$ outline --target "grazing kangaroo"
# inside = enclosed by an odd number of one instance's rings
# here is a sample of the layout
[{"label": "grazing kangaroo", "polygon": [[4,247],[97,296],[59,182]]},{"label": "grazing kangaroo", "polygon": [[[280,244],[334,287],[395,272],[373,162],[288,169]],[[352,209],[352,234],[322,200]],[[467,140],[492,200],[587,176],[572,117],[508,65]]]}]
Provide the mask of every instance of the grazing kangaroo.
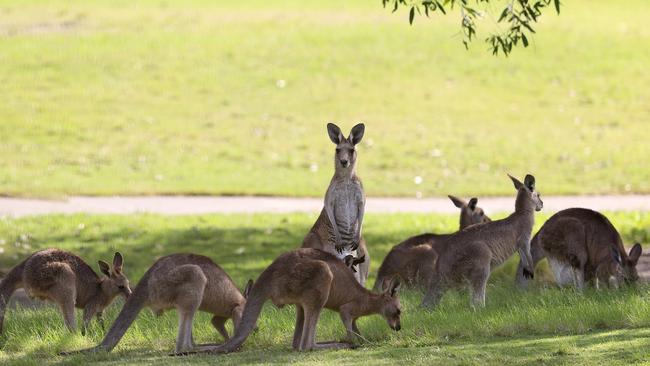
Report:
[{"label": "grazing kangaroo", "polygon": [[103,340],[98,346],[78,352],[112,351],[131,325],[143,307],[149,307],[158,315],[169,309],[176,308],[179,314],[179,327],[175,350],[176,354],[191,351],[195,347],[192,335],[193,319],[197,309],[214,314],[211,322],[225,340],[229,339],[225,324],[229,317],[233,319],[235,330],[238,329],[246,300],[245,296],[252,286],[252,280],[248,283],[243,296],[226,272],[209,258],[201,255],[191,254],[172,254],[159,259],[150,267],[134,289],[132,296],[128,299],[120,313]]},{"label": "grazing kangaroo", "polygon": [[444,294],[448,286],[461,284],[465,281],[469,282],[471,293],[471,305],[476,306],[484,306],[486,286],[491,270],[502,264],[517,251],[522,259],[524,266],[524,275],[533,276],[530,248],[530,240],[534,219],[534,212],[542,210],[543,204],[538,193],[535,189],[535,178],[531,175],[527,175],[523,184],[515,178],[510,176],[518,192],[515,204],[515,212],[506,218],[479,225],[471,226],[450,236],[440,252],[436,263],[435,274],[430,281],[428,290],[423,300],[422,306],[436,306]]},{"label": "grazing kangaroo", "polygon": [[330,139],[336,145],[335,160],[335,172],[325,195],[324,206],[317,220],[303,241],[302,247],[319,249],[337,255],[341,260],[348,255],[355,257],[365,257],[365,261],[359,266],[359,272],[355,275],[360,284],[365,285],[369,273],[370,260],[365,241],[362,236],[362,230],[365,202],[365,196],[361,181],[356,174],[356,165],[357,153],[355,147],[361,140],[364,134],[365,126],[361,123],[353,127],[349,136],[345,138],[339,127],[329,122],[327,128]]},{"label": "grazing kangaroo", "polygon": [[[643,249],[638,243],[633,246],[628,255],[625,251],[621,237],[613,225],[603,214],[589,209],[579,208],[570,208],[557,213],[547,220],[531,242],[531,253],[534,267],[542,258],[547,257],[557,283],[561,286],[571,282],[581,291],[585,282],[593,281],[597,289],[602,282],[616,288],[624,282],[631,283],[638,281],[636,266]],[[517,283],[524,286],[528,283],[527,279],[523,275],[523,266],[520,262],[517,272]]]},{"label": "grazing kangaroo", "polygon": [[[390,328],[397,331],[401,330],[400,319],[401,308],[397,292],[399,280],[392,281],[383,293],[374,293],[361,286],[356,280],[352,271],[339,259],[334,255],[317,249],[301,248],[281,255],[262,273],[254,284],[245,307],[240,327],[237,328],[233,337],[223,345],[214,347],[206,347],[201,351],[208,352],[226,353],[236,351],[243,343],[254,328],[264,303],[269,299],[279,308],[287,304],[296,304],[297,319],[292,344],[294,349],[300,351],[329,348],[350,348],[352,340],[360,334],[355,321],[361,316],[379,314],[385,318]],[[315,336],[318,319],[323,308],[338,311],[347,331],[347,342],[335,342],[315,343]]]},{"label": "grazing kangaroo", "polygon": [[[373,290],[378,290],[382,288],[385,282],[398,275],[405,284],[410,286],[421,285],[426,285],[433,275],[439,251],[438,247],[444,244],[451,234],[440,234],[426,233],[408,238],[391,249],[380,266]],[[477,206],[478,198],[473,198],[468,202],[456,197],[449,195],[450,200],[460,209],[460,231],[472,225],[491,221],[481,208]]]},{"label": "grazing kangaroo", "polygon": [[2,329],[6,307],[13,292],[19,288],[24,288],[29,296],[54,302],[59,306],[63,314],[65,325],[73,333],[76,329],[75,307],[83,310],[82,334],[84,334],[91,319],[95,314],[103,328],[103,311],[113,300],[118,294],[128,298],[131,293],[128,279],[123,273],[123,257],[118,251],[114,254],[112,269],[107,263],[100,260],[99,265],[101,272],[106,276],[100,278],[84,260],[71,253],[56,249],[47,249],[35,253],[13,268],[0,284],[0,334]]}]

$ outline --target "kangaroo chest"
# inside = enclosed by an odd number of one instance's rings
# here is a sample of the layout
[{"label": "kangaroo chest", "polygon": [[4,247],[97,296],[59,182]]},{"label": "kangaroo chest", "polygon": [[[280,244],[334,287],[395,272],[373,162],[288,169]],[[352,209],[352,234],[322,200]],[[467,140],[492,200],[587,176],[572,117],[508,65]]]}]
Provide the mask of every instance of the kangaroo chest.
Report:
[{"label": "kangaroo chest", "polygon": [[357,182],[351,181],[337,183],[333,188],[332,193],[334,197],[333,204],[333,211],[339,232],[343,235],[352,235],[355,231],[358,213],[363,201],[363,193],[361,187]]}]

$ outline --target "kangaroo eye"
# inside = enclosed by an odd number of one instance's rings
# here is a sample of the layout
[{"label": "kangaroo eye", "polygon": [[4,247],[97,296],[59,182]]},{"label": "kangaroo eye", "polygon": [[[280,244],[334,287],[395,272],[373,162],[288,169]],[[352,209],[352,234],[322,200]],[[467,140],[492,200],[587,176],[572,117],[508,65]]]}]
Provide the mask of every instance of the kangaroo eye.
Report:
[{"label": "kangaroo eye", "polygon": [[117,287],[119,288],[118,289],[122,290],[126,287],[122,285],[121,285]]},{"label": "kangaroo eye", "polygon": [[341,149],[340,148],[336,148],[336,152],[337,154],[340,153]]}]

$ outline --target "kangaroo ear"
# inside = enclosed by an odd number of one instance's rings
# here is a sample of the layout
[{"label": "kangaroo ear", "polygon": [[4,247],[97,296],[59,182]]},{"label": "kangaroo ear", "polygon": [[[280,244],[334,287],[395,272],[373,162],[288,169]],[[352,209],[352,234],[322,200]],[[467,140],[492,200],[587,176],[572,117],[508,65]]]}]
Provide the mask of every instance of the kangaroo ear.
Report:
[{"label": "kangaroo ear", "polygon": [[400,281],[399,277],[395,277],[391,284],[390,289],[390,295],[391,297],[395,297],[401,285],[401,281]]},{"label": "kangaroo ear", "polygon": [[363,123],[359,123],[353,127],[349,136],[348,139],[354,146],[360,142],[361,142],[363,136],[365,131],[365,126]]},{"label": "kangaroo ear", "polygon": [[351,268],[352,267],[354,263],[354,259],[353,255],[347,255],[343,260],[346,266]]},{"label": "kangaroo ear", "polygon": [[514,177],[509,174],[508,175],[512,181],[514,185],[514,186],[518,191],[522,186],[523,188],[523,185],[518,179]]},{"label": "kangaroo ear", "polygon": [[475,210],[477,205],[478,200],[475,196],[474,198],[471,198],[468,204],[468,207],[473,211]]},{"label": "kangaroo ear", "polygon": [[243,294],[244,298],[246,298],[247,299],[250,294],[251,291],[254,283],[252,279],[249,279],[244,289]]},{"label": "kangaroo ear", "polygon": [[642,253],[642,248],[640,244],[636,243],[632,248],[630,251],[628,256],[630,261],[633,265],[635,267]]},{"label": "kangaroo ear", "polygon": [[463,200],[452,195],[448,195],[448,196],[452,202],[453,202],[456,207],[461,208],[465,205],[465,202]]},{"label": "kangaroo ear", "polygon": [[529,174],[525,175],[524,184],[529,191],[533,192],[535,189],[535,180],[534,176],[533,176]]},{"label": "kangaroo ear", "polygon": [[339,127],[336,125],[332,123],[327,123],[327,128],[328,134],[331,140],[334,144],[339,144],[343,139],[344,138]]},{"label": "kangaroo ear", "polygon": [[106,276],[110,276],[110,268],[109,264],[101,260],[99,260],[98,263],[101,273],[105,274]]},{"label": "kangaroo ear", "polygon": [[359,258],[354,259],[352,264],[355,265],[360,264],[365,262],[365,255]]},{"label": "kangaroo ear", "polygon": [[113,268],[116,273],[121,273],[123,266],[123,258],[120,252],[116,252],[114,255],[113,262]]},{"label": "kangaroo ear", "polygon": [[616,247],[612,247],[611,250],[611,254],[614,261],[620,265],[622,264],[621,258],[619,253]]}]

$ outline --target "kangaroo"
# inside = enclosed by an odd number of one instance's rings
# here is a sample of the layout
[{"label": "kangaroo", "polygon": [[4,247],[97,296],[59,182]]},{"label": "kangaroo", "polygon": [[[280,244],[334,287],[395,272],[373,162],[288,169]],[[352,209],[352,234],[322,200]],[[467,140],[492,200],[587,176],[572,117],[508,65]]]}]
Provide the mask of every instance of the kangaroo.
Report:
[{"label": "kangaroo", "polygon": [[14,291],[20,288],[24,288],[29,296],[54,302],[59,306],[63,314],[65,325],[73,333],[76,329],[75,307],[83,310],[82,334],[85,335],[88,324],[95,314],[103,329],[103,311],[119,294],[127,298],[131,293],[128,280],[123,271],[123,257],[118,251],[114,254],[112,269],[105,261],[98,261],[100,269],[105,276],[100,278],[84,260],[69,252],[57,249],[46,249],[33,254],[11,270],[0,284],[0,333],[2,332],[5,310],[10,298]]},{"label": "kangaroo", "polygon": [[201,255],[193,254],[172,254],[159,259],[149,268],[135,287],[132,295],[127,301],[103,340],[98,346],[78,352],[111,351],[121,339],[136,318],[143,307],[148,307],[161,316],[165,310],[176,308],[179,314],[179,327],[175,350],[176,354],[190,351],[195,348],[192,335],[193,319],[197,309],[214,314],[211,323],[226,341],[229,337],[224,323],[231,317],[236,331],[239,326],[246,301],[245,297],[252,286],[252,279],[247,285],[243,296],[226,272],[209,258]]},{"label": "kangaroo", "polygon": [[[385,282],[395,276],[399,276],[407,286],[426,285],[433,275],[436,261],[438,257],[439,248],[452,234],[440,234],[426,233],[408,238],[391,249],[380,266],[373,290],[378,290],[383,287]],[[449,195],[450,200],[460,209],[460,231],[472,225],[491,221],[481,208],[477,207],[478,199],[473,198],[468,202],[454,196]]]},{"label": "kangaroo", "polygon": [[[308,248],[302,248],[285,253],[278,257],[270,266],[265,269],[254,284],[245,307],[240,327],[236,329],[234,336],[227,342],[220,346],[203,348],[203,352],[227,353],[237,350],[243,343],[254,328],[264,303],[270,299],[278,308],[290,303],[296,305],[297,318],[292,345],[295,350],[301,351],[330,348],[351,348],[353,339],[360,335],[356,322],[359,317],[374,314],[381,314],[386,320],[390,328],[396,331],[401,329],[400,319],[401,307],[397,293],[399,286],[399,280],[392,281],[383,293],[374,293],[360,285],[356,280],[352,271],[335,255],[319,250]],[[335,342],[315,343],[315,336],[318,319],[323,308],[338,311],[347,332],[346,342]]]},{"label": "kangaroo", "polygon": [[356,258],[351,255],[347,255],[344,259],[344,263],[354,272],[352,273],[356,273],[358,272],[356,267],[365,261],[365,256],[360,258]]},{"label": "kangaroo", "polygon": [[492,269],[502,264],[518,250],[524,265],[524,274],[533,277],[532,262],[530,251],[530,240],[534,219],[534,212],[542,210],[543,204],[539,194],[535,189],[535,178],[531,175],[526,175],[524,183],[511,176],[510,177],[518,192],[515,204],[515,212],[506,218],[478,225],[471,226],[450,236],[445,245],[441,247],[435,269],[435,274],[430,281],[428,290],[421,304],[426,307],[437,305],[449,285],[458,285],[465,281],[469,282],[471,293],[471,304],[475,307],[485,307],[485,294],[487,282]]},{"label": "kangaroo", "polygon": [[327,128],[330,139],[336,145],[335,156],[335,172],[325,195],[324,206],[317,220],[303,241],[302,247],[319,249],[337,255],[341,260],[348,255],[355,257],[365,257],[365,261],[359,266],[359,272],[355,275],[360,284],[365,285],[369,273],[370,260],[365,241],[362,236],[362,227],[364,215],[365,195],[361,181],[356,174],[356,165],[357,153],[355,147],[362,139],[365,129],[365,125],[361,123],[353,127],[349,136],[345,138],[339,127],[329,122]]},{"label": "kangaroo", "polygon": [[[557,283],[562,286],[572,282],[579,291],[583,289],[585,282],[593,281],[597,289],[602,282],[616,288],[623,283],[632,283],[638,280],[636,266],[642,253],[642,248],[640,244],[636,243],[627,255],[620,235],[612,224],[603,214],[589,209],[579,208],[572,208],[560,211],[547,220],[531,242],[531,252],[534,270],[536,264],[543,258],[547,257]],[[517,272],[517,283],[521,286],[526,286],[528,281],[523,275],[522,264],[520,263]]]}]

